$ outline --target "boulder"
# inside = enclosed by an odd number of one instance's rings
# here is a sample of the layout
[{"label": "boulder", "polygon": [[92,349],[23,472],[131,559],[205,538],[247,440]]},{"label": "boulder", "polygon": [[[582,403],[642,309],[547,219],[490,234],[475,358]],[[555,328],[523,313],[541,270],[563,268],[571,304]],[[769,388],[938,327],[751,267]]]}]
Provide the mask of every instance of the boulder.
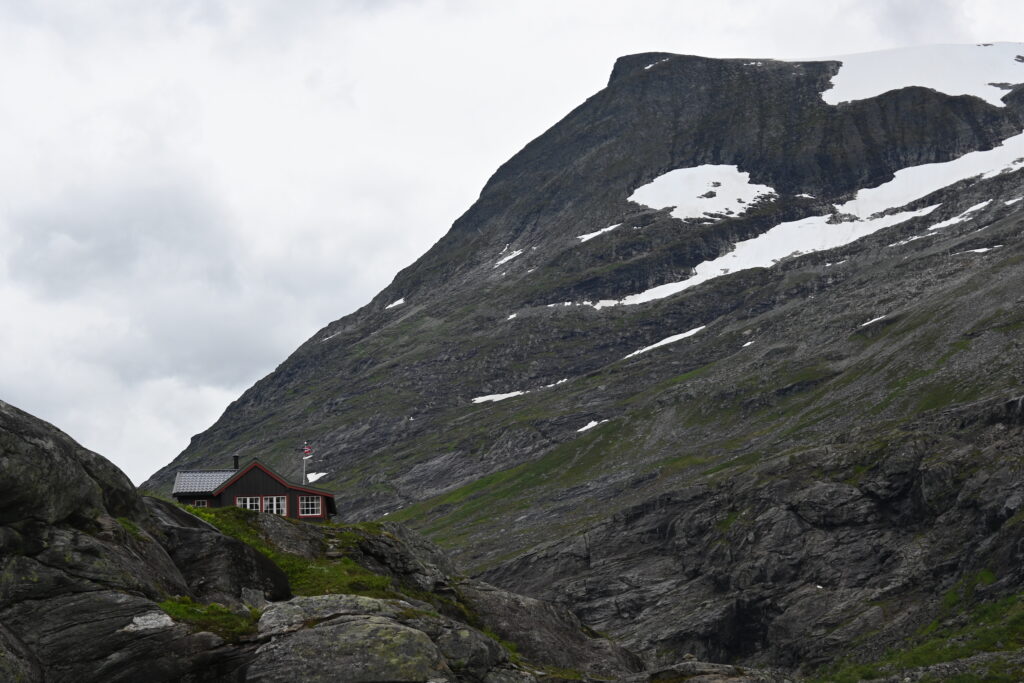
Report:
[{"label": "boulder", "polygon": [[508,663],[508,653],[492,639],[475,629],[429,610],[429,605],[348,595],[295,597],[291,601],[271,604],[261,618],[259,626],[261,636],[272,637],[271,642],[260,647],[248,671],[247,680],[264,682],[337,680],[337,672],[345,672],[344,680],[353,683],[388,681],[415,683],[450,681],[532,681],[532,676],[520,676]]}]

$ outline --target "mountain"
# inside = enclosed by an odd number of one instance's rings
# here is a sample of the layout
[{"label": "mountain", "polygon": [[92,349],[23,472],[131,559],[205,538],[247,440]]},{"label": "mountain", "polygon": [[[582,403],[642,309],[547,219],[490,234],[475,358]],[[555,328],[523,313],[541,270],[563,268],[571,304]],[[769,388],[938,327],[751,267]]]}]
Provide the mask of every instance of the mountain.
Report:
[{"label": "mountain", "polygon": [[[315,445],[320,484],[337,490],[343,518],[403,520],[450,550],[459,563],[500,586],[566,604],[594,628],[620,638],[654,665],[674,662],[685,652],[715,660],[810,669],[845,658],[878,664],[888,648],[912,652],[929,637],[962,638],[980,628],[973,610],[1024,591],[1018,553],[1023,534],[1022,389],[1024,134],[1024,44],[924,47],[819,61],[717,59],[652,52],[618,59],[606,86],[499,168],[447,235],[363,308],[328,325],[246,393],[143,488],[167,491],[177,468],[222,467],[230,456],[259,457],[286,473],[298,472],[295,447],[306,439]],[[965,645],[953,659],[986,649]]]}]

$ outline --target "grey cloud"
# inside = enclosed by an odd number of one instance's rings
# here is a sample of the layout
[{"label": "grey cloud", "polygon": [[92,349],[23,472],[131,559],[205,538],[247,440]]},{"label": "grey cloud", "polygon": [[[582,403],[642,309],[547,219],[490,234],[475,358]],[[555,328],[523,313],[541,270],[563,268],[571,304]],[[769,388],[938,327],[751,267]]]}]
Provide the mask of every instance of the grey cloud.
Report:
[{"label": "grey cloud", "polygon": [[[178,183],[72,190],[42,206],[27,208],[10,217],[10,225],[22,238],[8,255],[8,266],[13,279],[51,297],[77,297],[90,290],[146,285],[146,279],[167,277],[171,273],[222,288],[237,286],[237,276],[231,255],[231,241],[216,205],[199,190]],[[153,268],[156,263],[164,264],[165,272]]]},{"label": "grey cloud", "polygon": [[934,36],[942,36],[942,42],[958,42],[970,40],[967,28],[964,21],[964,3],[953,0],[888,0],[880,4],[873,17],[875,26],[895,45],[907,45],[936,42]]}]

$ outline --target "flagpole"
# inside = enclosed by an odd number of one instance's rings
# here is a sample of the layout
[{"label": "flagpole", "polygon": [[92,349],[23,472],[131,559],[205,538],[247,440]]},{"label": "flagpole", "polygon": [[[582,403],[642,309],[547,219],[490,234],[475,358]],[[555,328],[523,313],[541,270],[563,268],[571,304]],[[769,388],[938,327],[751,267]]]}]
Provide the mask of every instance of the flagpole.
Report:
[{"label": "flagpole", "polygon": [[308,445],[308,441],[304,441],[302,449],[302,484],[307,486],[306,465],[306,461],[313,456],[312,448]]}]

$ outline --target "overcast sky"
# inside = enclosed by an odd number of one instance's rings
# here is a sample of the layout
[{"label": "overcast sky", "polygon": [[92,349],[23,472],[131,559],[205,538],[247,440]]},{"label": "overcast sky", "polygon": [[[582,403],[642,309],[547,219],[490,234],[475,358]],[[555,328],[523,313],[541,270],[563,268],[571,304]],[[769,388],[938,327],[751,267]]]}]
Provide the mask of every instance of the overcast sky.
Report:
[{"label": "overcast sky", "polygon": [[657,50],[725,57],[815,57],[927,43],[1022,41],[1024,6],[1019,0],[791,0],[642,1],[548,0],[348,0],[164,0],[0,1],[0,398],[53,423],[122,467],[137,484],[174,457],[232,401],[323,325],[360,307],[435,242],[470,204],[499,165],[605,84],[616,56]]}]

